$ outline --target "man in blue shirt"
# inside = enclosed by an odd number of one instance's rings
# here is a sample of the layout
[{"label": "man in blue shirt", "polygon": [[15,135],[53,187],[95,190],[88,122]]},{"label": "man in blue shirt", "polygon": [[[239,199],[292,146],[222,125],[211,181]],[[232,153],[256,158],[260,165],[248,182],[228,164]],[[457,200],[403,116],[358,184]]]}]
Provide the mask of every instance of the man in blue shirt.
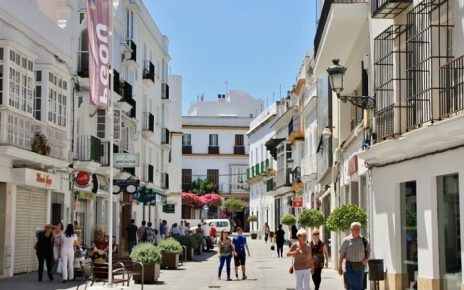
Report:
[{"label": "man in blue shirt", "polygon": [[246,237],[244,236],[243,235],[243,230],[239,227],[237,227],[237,230],[238,236],[234,237],[232,243],[234,244],[235,250],[234,262],[235,266],[235,275],[237,280],[238,278],[238,267],[241,266],[243,275],[242,278],[243,280],[247,279],[245,268],[245,262],[246,258],[245,247],[248,254],[248,256],[250,256],[250,252],[246,241]]}]

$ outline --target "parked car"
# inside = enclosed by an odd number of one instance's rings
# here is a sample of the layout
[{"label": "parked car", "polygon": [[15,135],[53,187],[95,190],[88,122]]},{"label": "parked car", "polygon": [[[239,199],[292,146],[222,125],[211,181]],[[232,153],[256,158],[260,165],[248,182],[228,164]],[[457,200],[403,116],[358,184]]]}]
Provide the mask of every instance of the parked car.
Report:
[{"label": "parked car", "polygon": [[217,231],[217,235],[218,237],[220,233],[223,229],[224,230],[230,233],[232,232],[231,229],[231,225],[229,220],[227,219],[209,219],[204,221],[208,223],[208,224],[213,223]]}]

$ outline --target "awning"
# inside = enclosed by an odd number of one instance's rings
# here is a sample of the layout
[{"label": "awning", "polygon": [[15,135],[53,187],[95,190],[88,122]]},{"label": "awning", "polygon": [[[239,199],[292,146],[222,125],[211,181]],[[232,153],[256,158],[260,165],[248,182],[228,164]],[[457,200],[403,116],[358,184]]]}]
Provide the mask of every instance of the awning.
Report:
[{"label": "awning", "polygon": [[276,160],[277,158],[277,153],[276,148],[282,141],[287,140],[284,138],[272,138],[266,142],[265,145],[267,150],[270,151],[271,156]]}]

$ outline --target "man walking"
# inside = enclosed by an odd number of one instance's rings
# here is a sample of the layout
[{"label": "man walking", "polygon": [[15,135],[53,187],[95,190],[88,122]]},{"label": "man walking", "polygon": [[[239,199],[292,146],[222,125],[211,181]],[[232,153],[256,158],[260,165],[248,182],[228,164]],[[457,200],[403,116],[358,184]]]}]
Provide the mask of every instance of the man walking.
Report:
[{"label": "man walking", "polygon": [[346,264],[345,268],[346,272],[346,281],[348,285],[347,290],[362,290],[365,270],[367,264],[370,256],[370,246],[366,238],[360,235],[361,231],[361,224],[358,222],[353,222],[350,227],[351,234],[343,239],[339,252],[340,254],[338,271],[340,275],[343,275],[343,271],[342,264],[344,259],[346,259]]},{"label": "man walking", "polygon": [[147,221],[143,220],[140,227],[138,228],[137,235],[140,243],[141,242],[146,242],[147,240],[146,223],[146,222]]},{"label": "man walking", "polygon": [[234,237],[232,242],[235,248],[236,255],[234,256],[235,272],[236,279],[238,279],[238,267],[241,266],[242,270],[242,279],[245,280],[247,279],[245,267],[246,256],[245,249],[245,247],[248,254],[248,256],[250,256],[250,252],[246,241],[246,237],[244,236],[243,235],[243,230],[239,227],[237,227],[237,230],[238,236]]},{"label": "man walking", "polygon": [[135,220],[131,218],[130,223],[126,228],[128,248],[129,254],[131,253],[132,249],[137,243],[137,227],[135,224]]}]

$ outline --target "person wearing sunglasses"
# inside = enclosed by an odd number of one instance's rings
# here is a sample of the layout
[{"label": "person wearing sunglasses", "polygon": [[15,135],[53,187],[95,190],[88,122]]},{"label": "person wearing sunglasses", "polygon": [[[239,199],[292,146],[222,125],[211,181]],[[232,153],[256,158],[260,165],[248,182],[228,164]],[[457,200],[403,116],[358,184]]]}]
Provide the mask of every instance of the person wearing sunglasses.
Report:
[{"label": "person wearing sunglasses", "polygon": [[328,267],[328,250],[326,244],[320,240],[320,235],[319,230],[315,229],[312,233],[312,239],[310,243],[311,251],[314,263],[314,268],[312,275],[312,279],[315,286],[315,290],[319,290],[321,282],[321,275],[322,269]]}]

